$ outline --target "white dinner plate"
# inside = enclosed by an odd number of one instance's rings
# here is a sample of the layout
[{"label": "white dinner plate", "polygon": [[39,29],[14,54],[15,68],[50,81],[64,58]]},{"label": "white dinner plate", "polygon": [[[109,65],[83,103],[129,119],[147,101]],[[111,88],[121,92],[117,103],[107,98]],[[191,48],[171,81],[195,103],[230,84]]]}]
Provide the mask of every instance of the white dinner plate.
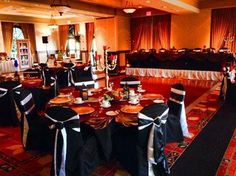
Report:
[{"label": "white dinner plate", "polygon": [[108,111],[107,110],[106,115],[110,116],[114,116],[118,115],[118,112],[114,111]]}]

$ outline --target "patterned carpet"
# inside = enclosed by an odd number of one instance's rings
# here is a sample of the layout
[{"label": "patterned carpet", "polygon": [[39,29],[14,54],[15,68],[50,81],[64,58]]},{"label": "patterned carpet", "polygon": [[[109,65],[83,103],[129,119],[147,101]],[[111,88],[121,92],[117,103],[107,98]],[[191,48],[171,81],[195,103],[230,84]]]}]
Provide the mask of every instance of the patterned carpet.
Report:
[{"label": "patterned carpet", "polygon": [[219,167],[216,175],[219,176],[235,176],[236,174],[236,130],[235,130],[228,147],[221,162],[220,167]]},{"label": "patterned carpet", "polygon": [[[0,128],[0,176],[45,176],[49,175],[50,171],[50,167],[51,157],[49,154],[33,152],[24,151],[21,144],[20,139],[20,133],[19,128]],[[194,102],[186,109],[187,115],[187,119],[189,126],[189,131],[193,134],[193,138],[189,139],[186,138],[184,142],[180,144],[176,143],[166,145],[166,153],[168,160],[170,168],[171,167],[200,132],[204,128],[220,107],[220,104],[218,100],[219,94],[219,89],[220,85],[218,84],[205,94],[204,94]],[[126,176],[129,174],[119,167],[116,162],[105,166],[98,167],[96,171],[91,175],[95,176]],[[231,161],[235,163],[235,152],[234,155],[234,160]]]}]

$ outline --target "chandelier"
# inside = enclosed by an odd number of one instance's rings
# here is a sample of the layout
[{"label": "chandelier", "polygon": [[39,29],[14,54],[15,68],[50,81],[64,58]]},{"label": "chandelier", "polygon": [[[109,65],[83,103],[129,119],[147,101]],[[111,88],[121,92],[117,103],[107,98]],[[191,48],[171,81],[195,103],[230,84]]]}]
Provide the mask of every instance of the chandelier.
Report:
[{"label": "chandelier", "polygon": [[51,5],[50,3],[50,7],[56,9],[59,13],[61,17],[63,13],[68,11],[71,7],[68,2],[68,0],[52,0]]},{"label": "chandelier", "polygon": [[133,2],[126,0],[125,8],[123,10],[124,12],[130,14],[135,12],[136,10],[137,9],[133,6]]},{"label": "chandelier", "polygon": [[48,28],[52,29],[56,29],[58,26],[56,23],[55,18],[54,20],[53,15],[51,15],[50,24],[49,23]]}]

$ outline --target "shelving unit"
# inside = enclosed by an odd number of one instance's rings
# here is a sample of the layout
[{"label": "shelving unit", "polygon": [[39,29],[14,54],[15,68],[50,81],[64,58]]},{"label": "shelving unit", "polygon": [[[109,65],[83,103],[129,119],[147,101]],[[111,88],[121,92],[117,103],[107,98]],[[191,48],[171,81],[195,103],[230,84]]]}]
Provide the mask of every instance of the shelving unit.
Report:
[{"label": "shelving unit", "polygon": [[22,70],[26,69],[31,67],[31,62],[30,47],[30,43],[28,39],[25,39],[21,40],[17,40],[17,50],[19,62],[20,68]]}]

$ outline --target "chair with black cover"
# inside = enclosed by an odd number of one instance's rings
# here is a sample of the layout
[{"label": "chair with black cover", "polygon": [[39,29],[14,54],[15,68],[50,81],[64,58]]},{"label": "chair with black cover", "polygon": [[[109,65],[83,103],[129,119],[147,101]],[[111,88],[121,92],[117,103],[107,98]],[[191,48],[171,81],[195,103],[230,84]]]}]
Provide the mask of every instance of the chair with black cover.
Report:
[{"label": "chair with black cover", "polygon": [[82,131],[80,124],[80,118],[78,114],[73,110],[69,108],[60,106],[55,106],[47,108],[45,116],[50,120],[51,128],[55,132],[54,147],[54,155],[51,170],[51,175],[55,175],[62,176],[60,175],[73,176],[75,175],[80,176],[86,176],[90,175],[95,168],[99,162],[99,159],[97,149],[96,140],[94,136],[89,134],[89,131],[85,136],[81,135]]},{"label": "chair with black cover", "polygon": [[163,176],[168,175],[169,171],[167,162],[164,151],[165,141],[165,124],[168,117],[168,106],[163,103],[158,104],[152,104],[143,108],[138,115],[138,127],[128,127],[122,128],[115,134],[114,139],[114,145],[115,151],[117,158],[120,163],[131,175],[140,176],[151,176],[149,175],[158,176]]},{"label": "chair with black cover", "polygon": [[168,100],[169,112],[169,119],[168,117],[166,128],[167,126],[167,143],[170,142],[182,142],[183,140],[183,136],[188,137],[190,137],[190,133],[189,133],[187,124],[186,117],[184,102],[185,95],[186,93],[183,85],[179,83],[172,85],[170,93],[169,102]]},{"label": "chair with black cover", "polygon": [[74,86],[75,85],[77,87],[86,86],[88,88],[94,88],[95,84],[95,82],[93,78],[92,71],[92,67],[90,66],[86,66],[88,67],[81,67],[75,68]]},{"label": "chair with black cover", "polygon": [[23,86],[17,81],[5,81],[0,83],[0,123],[1,126],[19,126],[20,114],[18,110],[18,109],[14,100],[14,92],[18,90],[17,89],[21,88]]},{"label": "chair with black cover", "polygon": [[61,88],[62,87],[74,86],[74,75],[73,77],[75,70],[75,64],[71,63],[66,63],[63,65],[63,69],[58,70],[57,74],[56,74],[57,76],[58,84]]},{"label": "chair with black cover", "polygon": [[27,150],[36,150],[41,151],[50,150],[51,146],[52,146],[51,141],[52,134],[49,128],[48,127],[48,121],[40,116],[35,107],[35,105],[32,94],[29,90],[23,88],[19,90],[14,95],[15,100],[21,112],[21,129],[22,141],[23,147]]},{"label": "chair with black cover", "polygon": [[134,88],[138,87],[141,83],[142,82],[135,77],[131,76],[127,76],[127,77],[122,78],[120,82],[120,86],[123,87],[127,85],[128,86]]}]

